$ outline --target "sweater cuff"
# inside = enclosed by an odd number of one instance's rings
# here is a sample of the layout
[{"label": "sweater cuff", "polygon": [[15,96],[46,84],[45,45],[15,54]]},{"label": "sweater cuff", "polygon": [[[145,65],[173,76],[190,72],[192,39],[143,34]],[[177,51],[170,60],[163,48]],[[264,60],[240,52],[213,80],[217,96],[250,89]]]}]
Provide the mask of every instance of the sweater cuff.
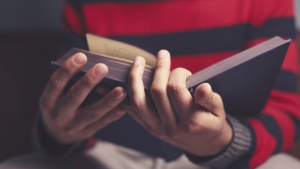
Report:
[{"label": "sweater cuff", "polygon": [[77,151],[81,150],[86,145],[86,141],[82,141],[73,143],[66,145],[62,145],[60,144],[51,137],[45,127],[40,113],[39,114],[36,120],[36,133],[34,137],[35,147],[39,150],[53,158],[65,158],[69,156]]},{"label": "sweater cuff", "polygon": [[250,149],[252,139],[251,136],[249,129],[247,128],[243,125],[236,119],[228,115],[227,116],[227,120],[231,126],[233,130],[233,137],[232,141],[228,147],[223,151],[221,153],[214,156],[208,157],[203,157],[195,156],[190,154],[186,154],[189,160],[194,163],[211,168],[218,168],[218,169],[230,167],[229,166],[240,157],[247,153]]}]

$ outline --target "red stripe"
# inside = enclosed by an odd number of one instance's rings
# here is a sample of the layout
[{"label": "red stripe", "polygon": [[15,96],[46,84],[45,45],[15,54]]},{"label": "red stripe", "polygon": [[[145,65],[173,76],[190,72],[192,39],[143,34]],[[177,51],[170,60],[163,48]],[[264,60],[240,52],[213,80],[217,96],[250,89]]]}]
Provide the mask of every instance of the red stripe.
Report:
[{"label": "red stripe", "polygon": [[269,1],[261,0],[257,0],[256,3],[256,8],[251,8],[256,10],[252,12],[256,15],[251,16],[253,17],[253,21],[252,24],[256,26],[260,26],[262,24],[268,19],[272,18],[289,17],[294,16],[293,0],[267,0]]},{"label": "red stripe", "polygon": [[82,20],[79,19],[81,18],[80,16],[72,7],[70,4],[66,3],[64,7],[64,15],[65,23],[64,21],[65,26],[64,28],[66,32],[73,32],[80,35],[85,35],[85,30],[83,29]]},{"label": "red stripe", "polygon": [[294,41],[292,41],[289,48],[287,52],[287,54],[283,63],[282,68],[282,69],[290,71],[295,73],[298,74],[298,52],[297,43]]},{"label": "red stripe", "polygon": [[260,39],[256,39],[249,41],[246,45],[246,47],[249,48],[261,43],[269,39],[263,38],[258,38]]},{"label": "red stripe", "polygon": [[299,106],[300,108],[300,102],[298,93],[291,93],[275,90],[274,89],[271,93],[270,98],[272,98],[273,99],[269,99],[267,103],[268,106],[271,106],[282,111],[290,113],[293,116],[299,120],[300,120],[300,111]]},{"label": "red stripe", "polygon": [[[268,17],[280,17],[293,16],[292,10],[280,10],[280,6],[273,2],[268,3],[263,9],[258,9],[253,6],[259,6],[261,3],[257,5],[257,1],[249,0],[235,0],[227,1],[223,0],[213,1],[194,1],[179,0],[175,1],[166,1],[139,3],[122,3],[118,4],[114,3],[96,3],[86,4],[83,9],[88,27],[88,31],[96,34],[105,35],[129,35],[177,32],[191,30],[207,29],[210,28],[228,26],[243,23],[248,23],[250,22],[255,25],[258,25],[265,21]],[[289,2],[285,1],[283,7],[289,4]],[[260,15],[255,17],[254,14]]]},{"label": "red stripe", "polygon": [[88,149],[92,148],[95,144],[96,140],[94,137],[92,137],[88,139],[86,144],[85,148]]},{"label": "red stripe", "polygon": [[172,63],[171,68],[172,70],[176,68],[181,67],[187,69],[193,73],[194,73],[203,69],[217,62],[235,54],[237,52],[223,52],[225,53],[221,53],[207,54],[201,55],[179,56],[173,57],[171,63]]},{"label": "red stripe", "polygon": [[[279,17],[294,16],[288,5],[284,4],[288,9],[273,12],[277,8],[278,0],[274,0],[276,3],[270,2],[264,5],[263,11],[260,8],[261,4],[252,0],[210,1],[178,0],[176,1],[161,1],[137,3],[96,3],[86,4],[83,9],[85,16],[87,26],[89,32],[106,36],[113,35],[132,35],[175,32],[204,29],[219,27],[229,26],[242,23],[251,23],[258,26],[268,18],[275,18]],[[254,12],[262,16],[252,16]],[[256,12],[252,9],[257,9],[261,11]],[[289,2],[285,1],[283,2],[289,4]]]},{"label": "red stripe", "polygon": [[271,156],[277,144],[275,138],[269,133],[268,132],[261,122],[255,119],[249,119],[249,121],[253,128],[256,136],[256,145],[254,154],[250,160],[250,167],[251,169],[256,167],[261,164],[270,156]]},{"label": "red stripe", "polygon": [[282,151],[286,151],[290,149],[294,146],[295,134],[295,126],[293,120],[285,113],[273,107],[274,106],[267,105],[264,110],[265,114],[267,114],[273,117],[276,121],[280,129],[281,130],[277,132],[280,132],[282,136],[282,142],[281,149]]}]

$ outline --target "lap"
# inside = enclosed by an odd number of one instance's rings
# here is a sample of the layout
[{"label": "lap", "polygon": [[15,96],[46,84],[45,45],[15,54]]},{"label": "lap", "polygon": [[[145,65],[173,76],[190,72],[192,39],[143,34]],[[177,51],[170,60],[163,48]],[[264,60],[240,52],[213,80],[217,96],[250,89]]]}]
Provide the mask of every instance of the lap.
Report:
[{"label": "lap", "polygon": [[[83,153],[78,154],[66,159],[62,160],[56,160],[49,158],[45,155],[41,153],[33,153],[16,157],[5,161],[0,164],[0,169],[64,169],[68,168],[77,169],[87,168],[92,169],[114,169],[119,168],[142,169],[180,169],[184,168],[193,169],[203,169],[203,167],[197,166],[188,161],[188,160],[185,156],[181,156],[178,160],[168,163],[160,158],[154,158],[133,150],[124,147],[118,146],[105,142],[98,142],[94,148],[90,150]],[[295,158],[287,154],[282,153],[274,156],[269,159],[265,163],[258,167],[258,169],[277,169],[281,168],[296,169],[300,168],[300,162]]]},{"label": "lap", "polygon": [[150,156],[144,154],[121,146],[117,146],[113,144],[106,142],[97,142],[94,148],[87,151],[70,157],[63,160],[56,160],[49,158],[44,154],[40,153],[33,153],[16,157],[8,160],[0,164],[0,169],[64,169],[68,168],[77,169],[87,168],[92,169],[120,169],[124,168],[137,169],[180,169],[184,168],[195,169],[199,169],[199,167],[189,162],[187,158],[184,155],[174,162],[169,163],[165,162],[162,158],[154,158]]},{"label": "lap", "polygon": [[294,157],[286,153],[281,153],[276,155],[275,155],[271,157],[265,162],[256,169],[299,169],[300,167],[300,161]]}]

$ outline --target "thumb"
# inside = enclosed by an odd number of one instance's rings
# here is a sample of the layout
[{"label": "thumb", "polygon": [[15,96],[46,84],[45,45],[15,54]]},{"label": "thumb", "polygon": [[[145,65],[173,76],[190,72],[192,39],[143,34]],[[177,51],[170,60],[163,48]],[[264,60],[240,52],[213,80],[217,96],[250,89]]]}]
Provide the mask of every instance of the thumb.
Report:
[{"label": "thumb", "polygon": [[218,94],[214,92],[213,91],[209,83],[202,83],[204,84],[200,84],[196,89],[194,94],[195,102],[199,105],[203,107],[213,114],[217,116],[224,114],[224,109],[222,100],[219,94]]}]

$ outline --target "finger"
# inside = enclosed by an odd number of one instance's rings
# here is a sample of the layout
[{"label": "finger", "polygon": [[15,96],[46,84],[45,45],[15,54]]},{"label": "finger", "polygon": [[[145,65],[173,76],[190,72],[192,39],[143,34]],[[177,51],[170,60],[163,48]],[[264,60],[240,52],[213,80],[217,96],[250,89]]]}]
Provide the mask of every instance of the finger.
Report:
[{"label": "finger", "polygon": [[107,66],[101,63],[97,63],[99,64],[94,65],[87,73],[70,88],[65,97],[64,102],[65,107],[70,110],[74,110],[78,109],[78,108],[86,98],[87,96],[91,91],[104,77],[108,72],[108,70]]},{"label": "finger", "polygon": [[191,76],[191,73],[185,69],[181,68],[177,68],[171,72],[170,77],[167,88],[168,94],[171,101],[171,103],[178,116],[179,120],[179,122],[185,120],[187,115],[187,112],[191,112],[193,107],[194,102],[193,99],[186,86],[186,81],[189,76]]},{"label": "finger", "polygon": [[136,114],[131,105],[131,102],[129,98],[128,97],[122,101],[121,105],[130,116],[136,121],[143,126],[146,126],[147,125],[141,117]]},{"label": "finger", "polygon": [[110,91],[113,89],[105,86],[100,86],[102,85],[98,86],[96,89],[96,93],[97,92],[101,95],[103,96],[110,92]]},{"label": "finger", "polygon": [[170,54],[169,52],[165,50],[161,50],[158,54],[157,59],[155,73],[153,79],[153,81],[151,87],[151,94],[155,105],[161,120],[163,127],[166,131],[168,133],[175,130],[177,126],[177,116],[174,112],[171,103],[170,103],[167,91],[167,84],[169,79],[170,71]]},{"label": "finger", "polygon": [[210,84],[206,83],[203,83],[197,87],[194,94],[195,100],[196,103],[200,105],[206,109],[210,112],[217,116],[224,114],[222,113],[224,109],[223,108],[223,103],[221,97],[217,93],[213,92],[212,88],[211,88]]},{"label": "finger", "polygon": [[[145,67],[145,61],[143,57],[137,57],[134,62],[129,75],[128,87],[130,99],[130,102],[133,109],[137,116],[148,124],[152,124],[154,125],[158,123],[158,117],[157,117],[154,105],[149,101],[148,100],[144,90],[143,77],[143,75]],[[130,111],[129,114],[131,114]]]},{"label": "finger", "polygon": [[103,117],[109,112],[114,109],[117,105],[119,105],[126,96],[126,94],[125,90],[121,87],[117,87],[114,89],[105,96],[100,100],[88,106],[81,109],[80,110],[76,115],[74,119],[74,120],[69,127],[76,131],[77,132],[82,130],[87,126]]},{"label": "finger", "polygon": [[87,60],[86,56],[82,53],[77,53],[66,61],[64,63],[56,72],[54,72],[46,86],[46,87],[40,99],[40,107],[43,109],[50,109],[55,103],[59,97],[62,93],[70,79],[75,75],[86,62]]},{"label": "finger", "polygon": [[111,123],[118,120],[119,119],[124,115],[125,115],[125,110],[121,106],[117,106],[119,107],[116,107],[112,110],[106,114],[105,115],[105,116],[99,119],[85,127],[82,131],[82,132],[88,136],[92,136],[93,135],[98,131],[106,126]]}]

